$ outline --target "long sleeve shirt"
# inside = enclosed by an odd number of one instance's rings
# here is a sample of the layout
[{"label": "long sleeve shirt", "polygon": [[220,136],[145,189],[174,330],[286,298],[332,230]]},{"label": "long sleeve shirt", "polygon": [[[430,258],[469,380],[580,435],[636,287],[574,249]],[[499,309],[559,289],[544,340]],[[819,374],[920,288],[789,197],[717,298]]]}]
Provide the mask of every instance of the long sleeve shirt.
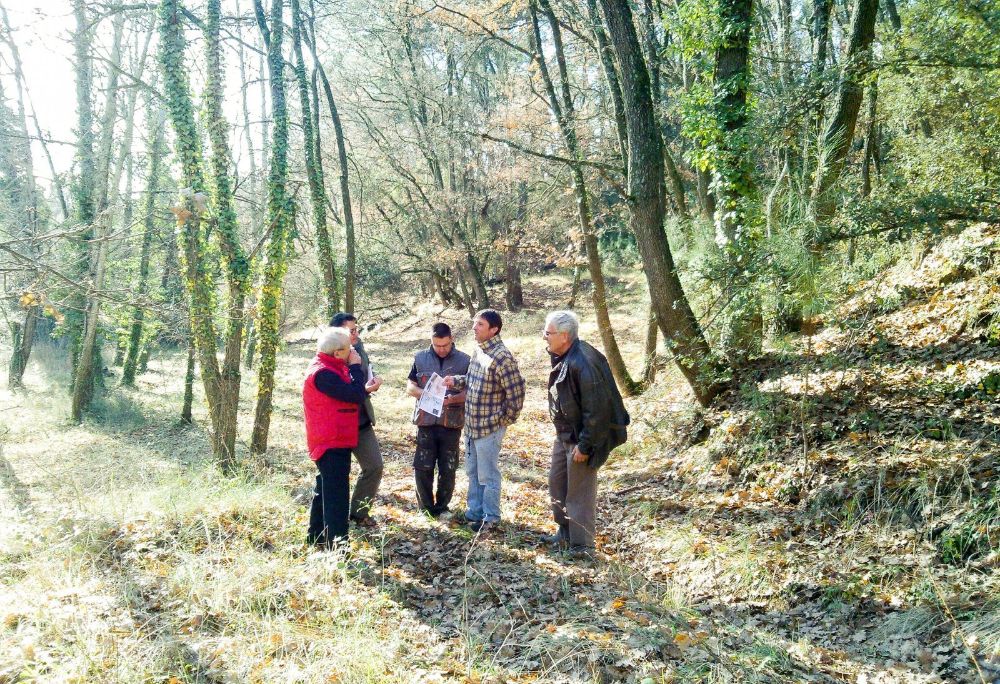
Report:
[{"label": "long sleeve shirt", "polygon": [[324,369],[317,372],[314,380],[316,388],[324,394],[338,400],[362,405],[368,396],[365,386],[366,381],[364,371],[360,363],[349,366],[352,383],[346,383],[334,372]]},{"label": "long sleeve shirt", "polygon": [[465,429],[470,437],[478,439],[515,422],[523,406],[525,395],[525,381],[519,370],[516,360],[497,335],[480,345],[471,360],[468,373],[463,376],[455,376],[455,388],[467,390],[465,405]]}]

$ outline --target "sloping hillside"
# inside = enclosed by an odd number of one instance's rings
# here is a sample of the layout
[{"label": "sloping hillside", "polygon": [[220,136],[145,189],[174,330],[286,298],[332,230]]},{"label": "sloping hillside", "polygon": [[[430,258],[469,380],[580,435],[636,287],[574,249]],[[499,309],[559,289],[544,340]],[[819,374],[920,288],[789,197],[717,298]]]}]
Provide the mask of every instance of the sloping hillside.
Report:
[{"label": "sloping hillside", "polygon": [[[230,682],[803,681],[890,682],[989,681],[999,675],[1000,614],[997,378],[1000,374],[996,313],[1000,259],[995,228],[977,225],[936,245],[915,268],[909,259],[859,287],[808,336],[789,338],[770,350],[711,411],[697,410],[670,371],[644,396],[631,400],[632,438],[601,473],[599,563],[583,563],[548,552],[538,537],[552,530],[546,492],[549,440],[544,385],[548,361],[539,335],[545,310],[561,305],[567,276],[552,274],[529,284],[527,310],[507,317],[503,334],[529,380],[527,408],[505,441],[504,533],[488,539],[418,514],[413,496],[411,402],[402,391],[413,353],[425,345],[430,322],[441,317],[454,323],[462,347],[469,347],[467,316],[422,304],[371,331],[366,344],[386,382],[376,402],[387,469],[376,511],[382,525],[374,534],[353,533],[350,555],[310,553],[302,544],[313,470],[303,454],[299,385],[310,345],[290,345],[280,360],[272,443],[267,459],[249,460],[242,478],[224,478],[209,460],[204,431],[175,421],[182,390],[181,355],[158,358],[135,392],[117,387],[96,416],[79,426],[66,426],[65,359],[42,348],[28,373],[26,393],[2,395],[6,425],[0,475],[0,681]],[[611,284],[626,360],[638,367],[643,339],[641,274],[621,273]],[[241,413],[252,410],[252,385],[248,382]],[[583,337],[597,339],[593,323],[585,321]],[[464,500],[464,475],[460,475],[456,503]]]}]

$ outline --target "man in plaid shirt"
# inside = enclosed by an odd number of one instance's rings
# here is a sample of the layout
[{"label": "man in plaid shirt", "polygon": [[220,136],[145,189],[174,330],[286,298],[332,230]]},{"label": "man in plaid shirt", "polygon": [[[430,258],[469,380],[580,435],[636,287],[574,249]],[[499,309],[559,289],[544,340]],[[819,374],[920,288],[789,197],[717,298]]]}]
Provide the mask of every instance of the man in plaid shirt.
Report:
[{"label": "man in plaid shirt", "polygon": [[500,520],[501,475],[498,463],[500,447],[507,427],[515,422],[523,406],[525,395],[525,383],[516,361],[499,336],[503,321],[497,311],[488,309],[475,314],[473,330],[479,348],[472,356],[467,375],[444,377],[446,386],[466,390],[465,412],[466,448],[466,470],[469,480],[466,519],[473,531],[484,532],[498,524]]}]

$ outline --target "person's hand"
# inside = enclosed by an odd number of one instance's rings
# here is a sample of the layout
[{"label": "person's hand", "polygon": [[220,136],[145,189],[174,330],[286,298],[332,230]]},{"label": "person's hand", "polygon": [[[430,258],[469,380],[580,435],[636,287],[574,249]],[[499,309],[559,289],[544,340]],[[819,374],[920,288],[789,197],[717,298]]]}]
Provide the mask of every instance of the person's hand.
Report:
[{"label": "person's hand", "polygon": [[349,365],[361,364],[362,360],[360,354],[352,346],[348,360]]},{"label": "person's hand", "polygon": [[588,455],[584,454],[579,450],[578,446],[575,446],[572,455],[573,461],[577,463],[584,463],[588,461],[589,457]]},{"label": "person's hand", "polygon": [[443,383],[446,388],[453,388],[455,384],[454,376],[449,375],[443,378]]},{"label": "person's hand", "polygon": [[382,383],[382,378],[376,376],[365,385],[366,389],[368,393],[373,393],[378,390]]}]

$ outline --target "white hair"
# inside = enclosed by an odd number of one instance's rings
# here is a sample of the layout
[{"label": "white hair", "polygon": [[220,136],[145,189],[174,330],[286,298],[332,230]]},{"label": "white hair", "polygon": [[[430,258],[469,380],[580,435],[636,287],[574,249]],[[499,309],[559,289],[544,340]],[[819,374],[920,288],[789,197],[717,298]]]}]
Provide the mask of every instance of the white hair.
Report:
[{"label": "white hair", "polygon": [[347,329],[339,327],[330,327],[320,335],[317,344],[317,352],[331,355],[335,352],[351,346],[351,337],[350,333]]},{"label": "white hair", "polygon": [[563,332],[568,334],[570,340],[575,340],[578,338],[579,324],[579,318],[574,312],[567,310],[560,310],[549,313],[544,321],[546,326],[551,324],[555,329],[556,332]]}]

